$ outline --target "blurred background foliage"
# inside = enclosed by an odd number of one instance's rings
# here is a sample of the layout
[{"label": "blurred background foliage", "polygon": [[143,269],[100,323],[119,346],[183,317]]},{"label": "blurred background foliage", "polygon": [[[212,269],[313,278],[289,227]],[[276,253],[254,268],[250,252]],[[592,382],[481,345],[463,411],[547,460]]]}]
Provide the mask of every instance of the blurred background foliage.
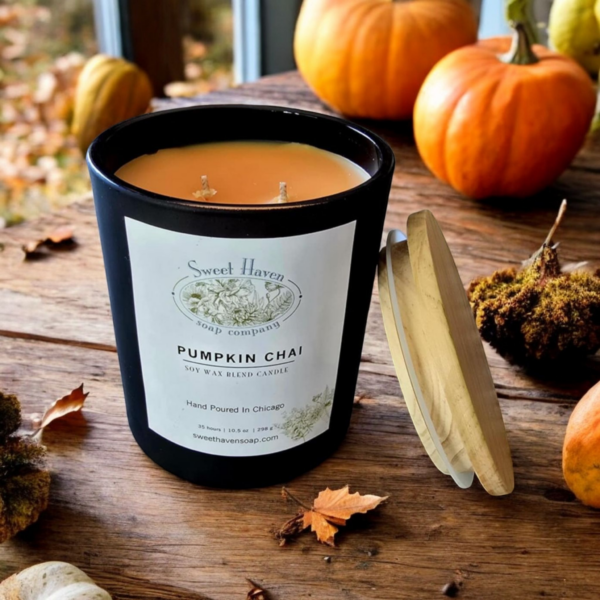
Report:
[{"label": "blurred background foliage", "polygon": [[[95,38],[93,0],[4,0],[0,8],[0,227],[12,224],[77,200],[89,193],[89,181],[84,159],[69,132],[74,92],[78,75],[86,59],[98,52]],[[187,32],[182,41],[185,60],[185,81],[170,83],[165,90],[168,96],[192,95],[231,86],[233,57],[231,0],[188,0],[184,17]]]}]

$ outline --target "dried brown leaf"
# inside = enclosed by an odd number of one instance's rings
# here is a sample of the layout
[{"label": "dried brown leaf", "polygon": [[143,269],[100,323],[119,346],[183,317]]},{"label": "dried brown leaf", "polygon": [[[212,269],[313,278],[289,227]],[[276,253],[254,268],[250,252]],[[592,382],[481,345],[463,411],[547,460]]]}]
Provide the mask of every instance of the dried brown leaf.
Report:
[{"label": "dried brown leaf", "polygon": [[362,408],[362,404],[363,400],[367,399],[367,395],[365,394],[360,394],[354,397],[354,407],[357,408]]},{"label": "dried brown leaf", "polygon": [[43,240],[38,240],[29,242],[23,244],[22,249],[25,254],[25,259],[29,258],[33,254],[34,254],[43,243]]},{"label": "dried brown leaf", "polygon": [[574,262],[566,263],[560,267],[563,273],[571,273],[584,271],[589,272],[593,272],[593,269],[589,267],[589,261],[582,261],[578,262]]},{"label": "dried brown leaf", "polygon": [[56,229],[48,235],[46,240],[54,244],[58,244],[72,241],[74,232],[73,228],[69,226],[64,226]]},{"label": "dried brown leaf", "polygon": [[74,231],[72,227],[64,226],[54,230],[41,239],[29,242],[23,245],[22,248],[25,254],[25,260],[26,260],[39,251],[41,247],[54,247],[65,246],[74,244]]},{"label": "dried brown leaf", "polygon": [[81,410],[89,393],[84,393],[83,388],[84,384],[78,387],[65,396],[55,401],[45,412],[41,419],[34,421],[33,425],[36,433],[44,428],[52,422],[74,412]]},{"label": "dried brown leaf", "polygon": [[287,521],[276,533],[276,538],[280,540],[280,545],[284,545],[286,541],[298,533],[310,527],[311,531],[315,533],[319,541],[327,545],[334,546],[334,538],[340,527],[346,525],[346,521],[354,514],[365,513],[375,508],[389,497],[381,497],[373,495],[362,495],[357,492],[349,494],[349,485],[337,490],[327,488],[319,493],[311,508],[308,507],[292,495],[285,487],[282,493],[285,499],[289,498],[297,502],[302,508],[301,512],[295,517]]},{"label": "dried brown leaf", "polygon": [[280,546],[284,546],[287,542],[289,540],[301,532],[304,528],[303,521],[304,511],[301,511],[299,514],[285,522],[280,528],[275,531],[275,538],[280,541]]},{"label": "dried brown leaf", "polygon": [[247,600],[268,600],[268,597],[266,591],[255,584],[255,583],[248,579],[246,579],[250,587],[250,589],[247,595]]}]

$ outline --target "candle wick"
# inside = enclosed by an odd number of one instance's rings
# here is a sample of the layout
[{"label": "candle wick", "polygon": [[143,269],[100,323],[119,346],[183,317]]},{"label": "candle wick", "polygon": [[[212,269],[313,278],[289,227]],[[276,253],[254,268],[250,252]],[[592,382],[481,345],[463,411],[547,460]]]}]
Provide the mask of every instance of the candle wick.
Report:
[{"label": "candle wick", "polygon": [[278,203],[287,203],[288,201],[287,185],[286,182],[280,182],[279,185],[279,192]]},{"label": "candle wick", "polygon": [[202,189],[196,191],[192,193],[193,197],[197,199],[201,198],[207,200],[213,197],[217,192],[217,191],[211,188],[209,184],[208,178],[205,174],[201,176]]}]

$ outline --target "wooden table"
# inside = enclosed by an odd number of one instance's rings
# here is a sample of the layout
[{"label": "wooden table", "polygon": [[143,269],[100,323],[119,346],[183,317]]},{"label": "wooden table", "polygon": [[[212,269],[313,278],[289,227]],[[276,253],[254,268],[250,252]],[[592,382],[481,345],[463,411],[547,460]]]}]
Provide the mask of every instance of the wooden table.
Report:
[{"label": "wooden table", "polygon": [[[42,219],[0,232],[0,387],[19,396],[26,414],[41,411],[48,403],[83,382],[91,393],[82,416],[50,427],[44,434],[52,465],[51,504],[38,523],[0,547],[0,578],[40,560],[67,560],[84,569],[118,599],[184,599],[243,600],[247,591],[245,577],[264,585],[273,600],[422,599],[441,597],[441,588],[456,577],[465,581],[458,597],[471,599],[598,598],[600,581],[600,514],[577,503],[561,476],[561,447],[568,416],[579,397],[600,378],[600,362],[592,359],[573,371],[534,378],[488,351],[514,457],[516,488],[511,497],[490,498],[478,484],[464,491],[433,467],[419,442],[401,397],[385,338],[376,293],[373,299],[357,392],[360,397],[346,441],[335,455],[310,473],[287,483],[297,495],[309,500],[322,488],[349,484],[357,491],[391,496],[389,501],[374,513],[350,523],[335,549],[318,544],[310,533],[280,549],[270,530],[294,514],[296,508],[282,499],[279,486],[245,491],[207,490],[182,481],[155,466],[135,444],[128,430],[93,205],[89,200]],[[588,146],[553,187],[531,200],[468,201],[433,178],[418,157],[409,124],[368,124],[392,144],[398,157],[386,227],[404,228],[409,212],[431,208],[443,227],[465,284],[473,277],[526,258],[542,242],[563,196],[569,199],[569,212],[559,236],[564,260],[600,259],[600,152]],[[295,73],[266,79],[234,90],[167,104],[210,103],[261,103],[293,106],[327,112]],[[23,262],[20,245],[61,224],[74,224],[79,245],[74,251],[56,253],[43,260]]]}]

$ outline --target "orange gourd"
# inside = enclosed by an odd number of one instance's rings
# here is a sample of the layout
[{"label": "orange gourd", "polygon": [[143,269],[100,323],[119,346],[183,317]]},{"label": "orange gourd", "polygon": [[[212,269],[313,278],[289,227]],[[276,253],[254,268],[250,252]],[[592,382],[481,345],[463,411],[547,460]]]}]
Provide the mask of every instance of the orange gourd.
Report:
[{"label": "orange gourd", "polygon": [[467,196],[477,199],[494,196],[526,197],[539,191],[555,180],[570,163],[582,145],[594,113],[596,98],[591,80],[582,68],[571,59],[538,45],[530,46],[523,26],[517,23],[512,45],[509,37],[491,38],[453,52],[440,61],[426,78],[416,101],[414,115],[414,130],[417,147],[424,162],[436,176]]},{"label": "orange gourd", "polygon": [[600,433],[600,381],[587,392],[576,406],[569,420],[563,446],[563,456],[562,460],[564,479],[571,490],[584,504],[600,509]]},{"label": "orange gourd", "polygon": [[298,19],[294,43],[295,58],[301,74],[318,97],[337,111],[352,117],[379,119],[410,119],[418,91],[427,74],[440,59],[453,50],[476,41],[477,25],[473,10],[465,0],[305,0]]}]

